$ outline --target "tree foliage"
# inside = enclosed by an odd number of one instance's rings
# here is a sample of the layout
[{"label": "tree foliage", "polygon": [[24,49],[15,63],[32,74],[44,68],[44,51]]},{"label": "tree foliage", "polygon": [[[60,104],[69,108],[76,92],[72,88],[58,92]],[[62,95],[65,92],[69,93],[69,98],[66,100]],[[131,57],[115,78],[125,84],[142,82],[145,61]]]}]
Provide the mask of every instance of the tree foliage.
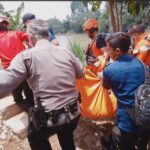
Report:
[{"label": "tree foliage", "polygon": [[[55,17],[47,20],[49,25],[55,33],[59,33],[70,32],[70,31],[79,33],[83,32],[82,27],[83,23],[89,18],[94,18],[98,19],[99,23],[99,29],[101,32],[116,31],[124,31],[129,29],[133,24],[134,23],[138,21],[144,22],[146,24],[150,25],[150,1],[145,0],[141,1],[135,0],[111,0],[105,1],[105,5],[103,6],[103,10],[100,11],[100,7],[102,3],[102,0],[98,0],[100,1],[72,1],[70,7],[72,14],[67,16],[65,20],[60,20]],[[23,11],[24,7],[24,3],[22,2],[19,7],[15,10],[6,10],[0,2],[0,14],[8,17],[10,22],[10,29],[12,30],[21,29],[22,25],[20,23],[21,14]],[[114,27],[112,31],[112,26]],[[89,9],[90,7],[91,5],[91,9]],[[108,5],[111,4],[113,5]]]},{"label": "tree foliage", "polygon": [[9,25],[10,30],[22,29],[20,28],[22,28],[22,24],[20,24],[21,15],[24,9],[24,2],[22,2],[18,8],[16,9],[18,10],[7,10],[9,11],[5,10],[5,9],[1,3],[0,4],[0,14],[7,17],[8,18],[10,22],[10,27]]},{"label": "tree foliage", "polygon": [[71,6],[71,10],[73,14],[77,14],[79,12],[84,12],[88,11],[88,3],[85,1],[72,1],[71,4],[70,8]]},{"label": "tree foliage", "polygon": [[[146,23],[148,23],[148,21],[150,10],[150,1],[146,1],[132,0],[123,0],[125,1],[119,0],[109,0],[105,3],[107,3],[107,9],[109,13],[109,19],[112,32],[121,31],[123,30],[123,20],[124,22],[123,13],[124,9],[127,9],[126,13],[128,13],[136,18],[139,14],[140,15],[142,11],[146,9],[148,10],[143,22]],[[99,10],[101,3],[104,0],[99,0],[101,1],[85,1],[89,4],[92,5],[92,10],[95,11]]]},{"label": "tree foliage", "polygon": [[96,12],[88,11],[86,12],[77,12],[77,14],[72,14],[62,21],[61,21],[55,17],[56,18],[52,18],[48,20],[48,23],[51,28],[52,28],[55,33],[62,33],[70,31],[74,32],[79,33],[83,32],[82,27],[82,26],[86,19],[87,20],[89,18],[93,17],[98,19],[99,18],[98,15],[99,17],[99,12]]},{"label": "tree foliage", "polygon": [[58,19],[55,17],[53,18],[52,18],[47,21],[50,27],[54,32],[59,32],[57,31],[62,32],[62,22]]},{"label": "tree foliage", "polygon": [[[108,1],[106,2],[105,0],[105,4],[102,12],[97,8],[101,5],[101,1],[72,1],[73,4],[71,4],[70,9],[72,9],[72,14],[62,21],[58,20],[54,23],[52,24],[51,22],[50,26],[52,26],[54,30],[55,33],[60,32],[66,32],[71,31],[79,33],[82,32],[82,26],[86,19],[87,20],[89,18],[94,18],[98,19],[99,23],[99,30],[102,32],[109,32],[113,30],[111,30],[110,15],[110,11],[108,8]],[[115,30],[113,31],[125,31],[129,29],[135,22],[145,22],[145,18],[147,18],[146,20],[149,25],[150,23],[150,15],[147,15],[150,10],[150,8],[145,4],[147,3],[141,3],[140,10],[137,15],[128,10],[129,5],[128,7],[129,2],[127,0],[122,3],[122,0],[118,0],[109,7],[111,7],[114,14],[114,20]],[[88,7],[86,11],[85,5],[87,8],[88,5],[92,5],[91,9],[90,10]],[[81,4],[81,2],[85,4],[83,5],[82,6],[84,8],[80,9],[79,6],[81,6]],[[113,0],[114,3],[115,0]],[[54,21],[53,19],[52,23]],[[97,7],[95,6],[98,5]],[[122,11],[121,9],[122,7]],[[57,27],[57,31],[56,29]]]}]

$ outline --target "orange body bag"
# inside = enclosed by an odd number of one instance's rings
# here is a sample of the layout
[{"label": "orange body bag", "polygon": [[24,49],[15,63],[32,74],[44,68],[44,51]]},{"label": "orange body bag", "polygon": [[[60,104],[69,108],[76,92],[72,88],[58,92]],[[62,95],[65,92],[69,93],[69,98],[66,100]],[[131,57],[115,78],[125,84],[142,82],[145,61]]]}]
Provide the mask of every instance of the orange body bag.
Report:
[{"label": "orange body bag", "polygon": [[[116,111],[117,100],[116,98],[111,91],[107,91],[102,85],[102,79],[98,78],[96,74],[92,72],[88,66],[87,65],[86,69],[89,69],[84,78],[79,80],[77,80],[77,87],[80,92],[81,96],[81,101],[82,116],[93,119],[98,119],[98,118],[102,119],[111,118],[113,117]],[[103,69],[104,61],[105,61],[102,56],[99,60],[100,62],[98,69],[100,72],[99,68]]]}]

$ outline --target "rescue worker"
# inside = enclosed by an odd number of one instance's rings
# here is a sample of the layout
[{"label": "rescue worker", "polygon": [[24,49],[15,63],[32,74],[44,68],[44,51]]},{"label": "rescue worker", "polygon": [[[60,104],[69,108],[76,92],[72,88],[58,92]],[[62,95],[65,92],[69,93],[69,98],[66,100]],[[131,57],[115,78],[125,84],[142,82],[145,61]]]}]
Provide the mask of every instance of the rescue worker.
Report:
[{"label": "rescue worker", "polygon": [[[31,20],[36,18],[37,17],[33,14],[31,13],[28,13],[24,14],[22,18],[25,29],[27,25],[30,21]],[[57,46],[59,45],[59,44],[51,28],[49,26],[49,41],[53,44]]]},{"label": "rescue worker", "polygon": [[144,62],[146,65],[150,67],[150,34],[148,34],[146,38],[145,36],[145,38],[143,46],[142,46],[138,49],[137,58]]},{"label": "rescue worker", "polygon": [[50,150],[52,149],[48,140],[49,136],[56,133],[60,144],[63,150],[75,150],[75,146],[73,138],[73,132],[77,125],[80,115],[79,101],[78,98],[79,94],[76,88],[75,82],[77,78],[83,77],[83,71],[81,63],[79,61],[70,51],[54,45],[49,42],[48,24],[44,20],[38,19],[33,19],[28,23],[27,28],[27,33],[29,37],[30,42],[34,47],[17,55],[13,60],[7,70],[0,70],[0,97],[1,97],[7,94],[20,84],[22,81],[27,79],[33,91],[35,99],[35,106],[31,112],[30,123],[28,133],[28,139],[32,150]]},{"label": "rescue worker", "polygon": [[[24,44],[24,43],[29,46],[29,40],[27,35],[25,32],[17,31],[10,31],[8,30],[9,22],[7,18],[1,16],[0,19],[0,58],[3,68],[6,69],[8,68],[12,60],[16,55],[22,51],[24,51],[26,48]],[[12,95],[16,104],[20,106],[23,110],[28,111],[27,108],[31,105],[33,104],[33,95],[31,90],[29,86],[28,85],[28,84],[25,80],[12,91]],[[24,100],[22,93],[24,90],[25,98]],[[25,100],[28,99],[28,101]]]},{"label": "rescue worker", "polygon": [[145,31],[145,26],[142,24],[135,24],[131,30],[131,34],[134,41],[134,47],[133,54],[135,57],[138,52],[138,49],[144,44],[145,38],[146,37],[148,33],[146,32]]},{"label": "rescue worker", "polygon": [[98,29],[98,21],[94,18],[89,18],[88,21],[87,19],[83,25],[83,30],[91,40],[91,43],[89,43],[86,50],[85,49],[86,62],[88,66],[88,68],[92,70],[95,74],[97,72],[97,68],[98,66],[97,61],[98,63],[98,57],[102,55],[103,55],[106,50],[106,45],[104,37],[102,34],[99,34]]},{"label": "rescue worker", "polygon": [[[143,129],[140,128],[136,126],[130,117],[126,110],[128,109],[132,109],[132,105],[134,104],[134,95],[137,89],[140,85],[144,83],[145,79],[145,74],[143,64],[137,59],[129,55],[128,52],[131,42],[131,40],[129,36],[125,33],[120,32],[122,33],[116,33],[111,36],[106,40],[107,46],[107,51],[109,55],[114,61],[114,62],[109,65],[104,69],[103,74],[103,85],[107,90],[112,89],[114,93],[117,98],[118,103],[117,118],[116,126],[113,128],[112,133],[112,141],[111,148],[114,150],[135,150],[136,148],[139,150],[146,150],[148,140],[144,140],[146,139]],[[141,139],[139,143],[139,141],[140,137]]]}]

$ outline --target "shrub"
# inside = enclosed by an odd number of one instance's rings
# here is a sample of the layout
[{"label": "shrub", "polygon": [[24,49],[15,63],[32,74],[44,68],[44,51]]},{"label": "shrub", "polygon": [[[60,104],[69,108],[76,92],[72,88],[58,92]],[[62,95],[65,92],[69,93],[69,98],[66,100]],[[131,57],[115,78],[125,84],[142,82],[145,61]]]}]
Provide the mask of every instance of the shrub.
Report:
[{"label": "shrub", "polygon": [[75,41],[70,41],[69,39],[69,47],[68,45],[69,50],[71,50],[77,58],[79,58],[80,61],[83,65],[85,61],[84,62],[84,57],[83,46],[79,43]]}]

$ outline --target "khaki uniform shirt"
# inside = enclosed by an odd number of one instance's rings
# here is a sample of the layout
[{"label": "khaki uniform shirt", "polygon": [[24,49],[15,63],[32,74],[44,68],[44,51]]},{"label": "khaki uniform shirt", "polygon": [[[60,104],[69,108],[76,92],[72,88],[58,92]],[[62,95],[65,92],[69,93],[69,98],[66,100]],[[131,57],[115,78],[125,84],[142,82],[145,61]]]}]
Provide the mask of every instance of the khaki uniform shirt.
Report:
[{"label": "khaki uniform shirt", "polygon": [[[69,50],[63,49],[61,47],[50,44],[48,40],[42,39],[36,43],[36,46],[17,55],[13,60],[10,65],[8,69],[0,71],[0,97],[1,97],[7,94],[17,87],[23,80],[27,79],[33,91],[35,98],[39,97],[41,98],[42,106],[44,106],[45,110],[48,111],[56,109],[60,109],[70,102],[77,100],[78,96],[78,92],[76,88],[75,83],[77,78],[81,78],[83,75],[82,65],[78,60]],[[27,68],[24,61],[28,62]],[[29,77],[28,78],[27,71],[28,70]]]}]

